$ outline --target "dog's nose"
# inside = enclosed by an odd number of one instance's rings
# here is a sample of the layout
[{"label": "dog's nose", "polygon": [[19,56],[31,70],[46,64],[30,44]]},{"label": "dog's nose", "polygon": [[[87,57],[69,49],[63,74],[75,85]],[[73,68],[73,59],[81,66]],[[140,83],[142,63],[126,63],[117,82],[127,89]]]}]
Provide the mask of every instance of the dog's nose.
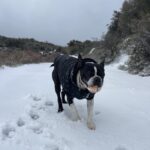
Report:
[{"label": "dog's nose", "polygon": [[95,77],[94,80],[94,85],[97,85],[99,88],[101,86],[102,82],[100,77]]}]

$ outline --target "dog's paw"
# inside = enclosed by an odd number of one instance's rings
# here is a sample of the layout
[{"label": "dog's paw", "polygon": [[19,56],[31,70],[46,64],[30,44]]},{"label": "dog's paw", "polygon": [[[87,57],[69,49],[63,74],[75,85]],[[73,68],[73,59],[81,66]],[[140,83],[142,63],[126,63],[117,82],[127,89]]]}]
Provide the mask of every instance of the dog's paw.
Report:
[{"label": "dog's paw", "polygon": [[77,116],[75,116],[71,119],[74,121],[80,121],[81,119],[79,115]]},{"label": "dog's paw", "polygon": [[87,123],[87,127],[92,130],[95,130],[96,128],[96,126],[94,122],[92,121],[88,122]]},{"label": "dog's paw", "polygon": [[59,108],[58,110],[58,114],[59,113],[63,112],[64,109],[63,108]]}]

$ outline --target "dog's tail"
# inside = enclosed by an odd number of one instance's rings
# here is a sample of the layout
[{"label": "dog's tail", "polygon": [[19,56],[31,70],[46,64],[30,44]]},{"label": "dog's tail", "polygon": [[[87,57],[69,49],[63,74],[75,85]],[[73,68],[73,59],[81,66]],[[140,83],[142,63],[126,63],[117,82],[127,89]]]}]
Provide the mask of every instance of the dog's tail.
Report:
[{"label": "dog's tail", "polygon": [[54,67],[54,62],[51,66],[50,64],[50,67]]}]

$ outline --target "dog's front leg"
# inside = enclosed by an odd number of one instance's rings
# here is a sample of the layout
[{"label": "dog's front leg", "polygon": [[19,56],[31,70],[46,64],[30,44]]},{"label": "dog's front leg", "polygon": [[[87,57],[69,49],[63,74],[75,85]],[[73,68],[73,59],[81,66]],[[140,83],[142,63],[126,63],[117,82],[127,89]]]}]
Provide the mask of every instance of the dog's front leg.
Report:
[{"label": "dog's front leg", "polygon": [[70,105],[71,111],[73,115],[73,120],[76,121],[81,120],[80,116],[79,115],[76,107],[74,103],[73,103],[71,104]]},{"label": "dog's front leg", "polygon": [[93,121],[93,111],[94,103],[94,99],[90,99],[92,100],[87,100],[87,115],[88,113],[87,124],[88,128],[94,130],[96,129],[96,127]]},{"label": "dog's front leg", "polygon": [[74,121],[82,120],[81,119],[79,115],[76,107],[74,103],[72,98],[67,98],[70,108],[73,118]]}]

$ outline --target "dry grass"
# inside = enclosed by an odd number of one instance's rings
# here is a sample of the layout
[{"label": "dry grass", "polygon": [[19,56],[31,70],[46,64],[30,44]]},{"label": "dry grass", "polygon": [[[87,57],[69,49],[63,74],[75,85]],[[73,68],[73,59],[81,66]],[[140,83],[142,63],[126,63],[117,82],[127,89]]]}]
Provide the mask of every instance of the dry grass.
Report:
[{"label": "dry grass", "polygon": [[22,64],[36,63],[43,62],[49,62],[53,61],[54,57],[54,54],[43,56],[38,52],[31,51],[29,50],[25,51],[15,50],[8,50],[6,51],[0,51],[0,66],[4,65],[13,66],[19,65]]}]

